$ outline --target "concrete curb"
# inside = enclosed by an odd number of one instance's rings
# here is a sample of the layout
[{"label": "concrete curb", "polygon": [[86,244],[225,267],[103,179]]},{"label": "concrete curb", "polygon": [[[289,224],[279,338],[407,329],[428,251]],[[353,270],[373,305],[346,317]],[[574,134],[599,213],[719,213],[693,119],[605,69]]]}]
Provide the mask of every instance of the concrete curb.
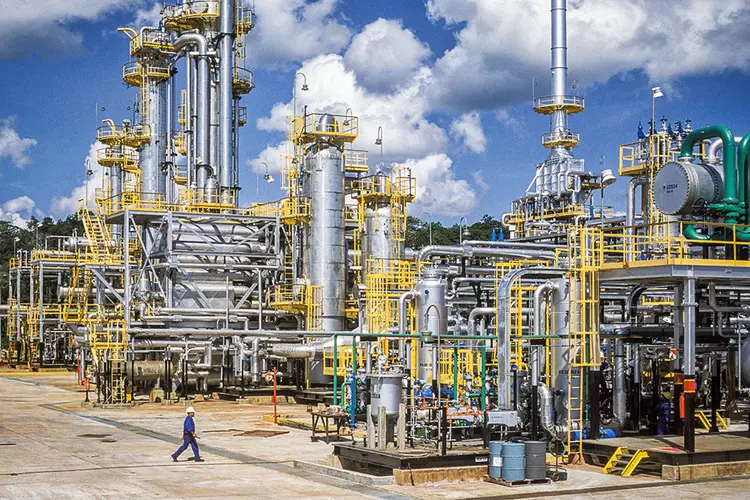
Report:
[{"label": "concrete curb", "polygon": [[303,470],[314,473],[333,477],[367,486],[384,486],[396,484],[394,476],[374,476],[353,471],[344,470],[313,462],[294,460],[294,467]]}]

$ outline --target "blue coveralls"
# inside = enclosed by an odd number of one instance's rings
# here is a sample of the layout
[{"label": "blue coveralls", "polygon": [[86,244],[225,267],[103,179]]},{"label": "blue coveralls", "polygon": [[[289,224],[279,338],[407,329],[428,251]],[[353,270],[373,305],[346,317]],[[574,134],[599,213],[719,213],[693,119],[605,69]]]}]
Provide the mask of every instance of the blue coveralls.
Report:
[{"label": "blue coveralls", "polygon": [[185,417],[183,433],[183,443],[177,451],[171,456],[175,459],[191,445],[195,460],[199,460],[200,458],[199,450],[196,439],[192,436],[195,431],[195,426],[193,418],[189,415]]},{"label": "blue coveralls", "polygon": [[670,416],[671,406],[669,401],[662,401],[657,405],[656,409],[658,426],[657,429],[657,433],[659,436],[669,434],[669,420]]}]

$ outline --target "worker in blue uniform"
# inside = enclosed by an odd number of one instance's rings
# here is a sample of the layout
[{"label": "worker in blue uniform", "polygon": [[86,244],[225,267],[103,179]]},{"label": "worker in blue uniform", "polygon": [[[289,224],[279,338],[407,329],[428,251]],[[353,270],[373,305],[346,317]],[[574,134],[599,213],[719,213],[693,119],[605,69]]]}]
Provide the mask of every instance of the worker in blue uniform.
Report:
[{"label": "worker in blue uniform", "polygon": [[195,411],[193,407],[189,407],[185,410],[187,415],[184,421],[183,432],[183,443],[177,451],[172,456],[173,461],[177,462],[178,456],[190,446],[192,447],[194,462],[202,462],[204,461],[200,456],[197,440],[198,437],[195,431],[195,425],[193,417],[195,416]]},{"label": "worker in blue uniform", "polygon": [[657,434],[660,436],[665,435],[669,433],[669,426],[671,407],[670,400],[671,402],[671,394],[668,392],[664,392],[661,397],[661,400],[656,407],[657,419]]}]

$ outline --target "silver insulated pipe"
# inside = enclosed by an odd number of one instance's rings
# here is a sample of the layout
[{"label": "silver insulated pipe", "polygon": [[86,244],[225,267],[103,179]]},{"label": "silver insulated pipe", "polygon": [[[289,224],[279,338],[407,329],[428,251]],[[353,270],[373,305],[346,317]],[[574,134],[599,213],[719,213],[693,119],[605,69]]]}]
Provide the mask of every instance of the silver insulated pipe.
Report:
[{"label": "silver insulated pipe", "polygon": [[[567,0],[551,0],[551,16],[552,20],[551,39],[551,61],[552,83],[552,91],[555,102],[562,102],[567,92],[567,29],[566,25],[567,11]],[[564,133],[567,129],[567,112],[563,110],[557,110],[552,114],[550,133]]]},{"label": "silver insulated pipe", "polygon": [[234,61],[233,53],[234,29],[234,10],[235,4],[234,0],[222,0],[220,12],[221,35],[220,48],[220,135],[219,182],[223,198],[228,195],[230,187],[232,187],[233,169],[232,159],[233,155],[233,121],[232,104],[233,100],[232,89],[232,72]]},{"label": "silver insulated pipe", "polygon": [[209,130],[210,126],[209,103],[209,73],[208,48],[206,39],[203,35],[196,33],[187,33],[180,36],[174,43],[174,47],[177,51],[188,45],[196,45],[198,49],[197,82],[194,90],[197,97],[197,121],[195,162],[197,171],[197,184],[199,189],[204,189],[208,178],[209,166]]},{"label": "silver insulated pipe", "polygon": [[566,25],[567,9],[567,0],[551,0],[552,28],[552,44],[551,48],[552,56],[552,64],[551,69],[553,77],[552,85],[553,95],[556,97],[561,97],[565,95],[567,90],[567,33]]}]

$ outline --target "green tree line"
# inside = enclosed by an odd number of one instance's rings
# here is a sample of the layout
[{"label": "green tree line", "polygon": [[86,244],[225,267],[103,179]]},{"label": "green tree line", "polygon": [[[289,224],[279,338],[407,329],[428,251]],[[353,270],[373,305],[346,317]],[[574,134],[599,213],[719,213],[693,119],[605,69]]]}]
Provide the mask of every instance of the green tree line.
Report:
[{"label": "green tree line", "polygon": [[13,255],[14,249],[21,249],[29,251],[35,248],[43,248],[46,236],[66,236],[75,234],[82,235],[84,231],[81,223],[75,215],[70,215],[64,220],[55,220],[49,216],[40,220],[34,217],[29,220],[26,228],[20,228],[7,221],[0,220],[0,295],[4,304],[7,300],[8,290],[8,277],[9,260]]},{"label": "green tree line", "polygon": [[[430,244],[430,230],[432,234],[432,245],[457,245],[462,240],[490,240],[493,229],[498,233],[502,231],[501,222],[488,215],[484,215],[481,220],[467,226],[465,232],[463,227],[456,223],[451,226],[445,226],[439,222],[424,221],[412,216],[407,216],[406,247],[417,249]],[[462,238],[460,236],[461,232],[469,233]]]}]

